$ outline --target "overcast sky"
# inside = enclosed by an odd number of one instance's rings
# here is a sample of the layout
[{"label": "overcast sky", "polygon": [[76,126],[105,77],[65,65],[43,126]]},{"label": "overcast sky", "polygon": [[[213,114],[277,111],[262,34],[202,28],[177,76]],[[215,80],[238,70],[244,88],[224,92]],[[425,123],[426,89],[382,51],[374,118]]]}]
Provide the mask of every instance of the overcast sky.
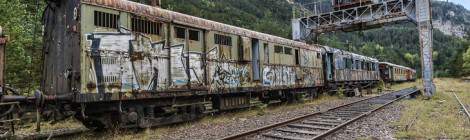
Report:
[{"label": "overcast sky", "polygon": [[[470,0],[449,0],[447,1],[451,2],[462,5],[467,9],[470,10]],[[442,1],[446,1],[447,0],[440,0]]]}]

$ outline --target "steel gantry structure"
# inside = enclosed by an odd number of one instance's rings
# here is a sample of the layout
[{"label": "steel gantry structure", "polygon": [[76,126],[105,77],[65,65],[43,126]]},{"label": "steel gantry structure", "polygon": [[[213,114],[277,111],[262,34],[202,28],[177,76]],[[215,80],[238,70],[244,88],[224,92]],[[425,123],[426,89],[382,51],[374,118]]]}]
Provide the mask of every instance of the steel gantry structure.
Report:
[{"label": "steel gantry structure", "polygon": [[351,8],[343,9],[337,9],[326,12],[319,12],[310,10],[301,5],[294,6],[294,17],[292,21],[293,35],[293,39],[295,40],[307,42],[315,42],[318,35],[323,33],[341,30],[342,31],[350,31],[365,30],[384,26],[390,24],[395,24],[403,22],[412,22],[416,24],[418,28],[419,34],[421,52],[422,74],[425,95],[429,97],[435,93],[435,86],[433,82],[432,45],[432,29],[430,0],[374,0],[373,2],[365,5],[359,5]]}]

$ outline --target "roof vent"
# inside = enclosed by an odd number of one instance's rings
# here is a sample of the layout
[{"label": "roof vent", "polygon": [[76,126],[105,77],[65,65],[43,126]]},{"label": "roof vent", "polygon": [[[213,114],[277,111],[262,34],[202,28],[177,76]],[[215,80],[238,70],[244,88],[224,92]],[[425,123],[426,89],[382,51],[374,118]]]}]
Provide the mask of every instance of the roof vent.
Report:
[{"label": "roof vent", "polygon": [[160,7],[161,5],[161,0],[150,0],[150,5],[156,7]]}]

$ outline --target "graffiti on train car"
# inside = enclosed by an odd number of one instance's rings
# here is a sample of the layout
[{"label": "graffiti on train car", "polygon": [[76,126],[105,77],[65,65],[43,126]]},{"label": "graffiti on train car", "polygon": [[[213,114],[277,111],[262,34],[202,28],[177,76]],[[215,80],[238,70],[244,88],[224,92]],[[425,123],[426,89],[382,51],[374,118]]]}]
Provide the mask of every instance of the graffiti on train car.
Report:
[{"label": "graffiti on train car", "polygon": [[290,86],[295,84],[296,77],[296,73],[293,67],[281,66],[265,66],[263,70],[263,85],[266,86]]},{"label": "graffiti on train car", "polygon": [[213,61],[208,62],[209,64],[210,87],[211,90],[214,91],[222,90],[231,88],[242,87],[247,86],[251,80],[250,75],[251,70],[248,64],[244,64],[227,62],[222,61],[221,63],[217,61],[223,60],[227,60],[227,57],[224,56],[223,53],[219,53],[219,47],[223,46],[215,46],[208,51],[207,58]]},{"label": "graffiti on train car", "polygon": [[315,85],[319,83],[317,83],[319,76],[319,72],[316,72],[314,69],[310,68],[302,68],[302,73],[301,77],[303,82],[303,86],[307,86],[307,87],[311,86],[315,86]]},{"label": "graffiti on train car", "polygon": [[[202,56],[202,52],[187,51],[184,44],[177,44],[179,45],[175,45],[171,46],[170,56],[171,58],[171,72],[172,84],[176,86],[187,85],[188,83],[188,74],[190,75],[190,79],[191,85],[202,85],[203,83],[203,77]],[[189,59],[189,63],[187,62]]]},{"label": "graffiti on train car", "polygon": [[168,49],[164,48],[164,42],[153,42],[148,38],[140,35],[136,35],[128,33],[116,33],[94,33],[86,35],[90,46],[88,53],[90,64],[89,72],[87,76],[87,83],[86,87],[89,92],[97,92],[101,93],[112,92],[129,92],[133,90],[152,90],[163,89],[167,87],[167,80],[168,78],[165,73],[168,73],[167,69],[163,66],[168,66]]},{"label": "graffiti on train car", "polygon": [[225,63],[213,62],[211,68],[212,75],[211,80],[211,89],[214,90],[224,89],[229,88],[242,87],[246,85],[250,80],[249,77],[249,72],[248,67],[247,65],[243,65],[232,63]]}]

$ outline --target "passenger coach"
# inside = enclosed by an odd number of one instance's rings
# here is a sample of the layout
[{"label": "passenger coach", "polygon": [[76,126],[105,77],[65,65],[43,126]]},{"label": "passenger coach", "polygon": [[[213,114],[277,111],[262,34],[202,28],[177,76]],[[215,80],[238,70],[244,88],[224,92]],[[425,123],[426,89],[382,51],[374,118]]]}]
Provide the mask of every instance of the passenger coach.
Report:
[{"label": "passenger coach", "polygon": [[124,126],[135,126],[156,125],[194,119],[206,113],[250,106],[252,99],[268,102],[272,100],[291,101],[302,95],[314,96],[324,85],[322,56],[320,47],[228,25],[159,8],[123,0],[70,0],[66,1],[51,1],[46,9],[45,20],[45,34],[44,39],[46,51],[45,70],[43,87],[46,95],[73,95],[72,104],[64,105],[64,110],[72,110],[82,113],[75,116],[90,127],[109,127],[116,122]]}]

